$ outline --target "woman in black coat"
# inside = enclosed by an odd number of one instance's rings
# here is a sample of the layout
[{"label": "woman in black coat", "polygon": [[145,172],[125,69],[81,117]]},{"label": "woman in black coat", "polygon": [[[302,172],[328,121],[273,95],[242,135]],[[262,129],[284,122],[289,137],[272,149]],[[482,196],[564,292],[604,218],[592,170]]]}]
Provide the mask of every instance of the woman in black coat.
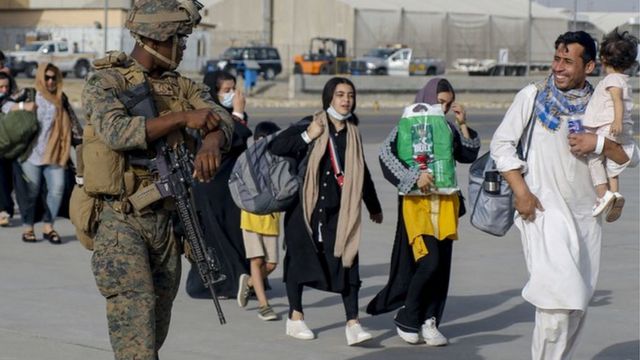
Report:
[{"label": "woman in black coat", "polygon": [[[430,346],[444,346],[449,342],[438,330],[446,301],[450,276],[453,240],[458,238],[457,229],[458,219],[464,212],[463,198],[458,194],[446,195],[434,194],[429,196],[399,196],[398,220],[391,260],[391,268],[388,283],[367,306],[367,313],[374,315],[391,311],[401,307],[394,320],[399,336],[408,343],[419,343],[421,338]],[[451,133],[453,158],[459,163],[471,163],[476,159],[480,146],[480,141],[476,132],[467,126],[464,108],[455,102],[455,93],[451,85],[446,79],[434,78],[416,95],[415,102],[441,106],[445,115],[450,109],[455,113],[456,123],[447,122]],[[408,165],[399,158],[397,148],[398,131],[395,127],[380,148],[380,162],[385,178],[399,189],[400,193],[408,193],[415,185],[425,194],[429,193],[434,183],[434,179],[431,173]],[[426,218],[438,223],[430,228],[420,228],[416,238],[409,239],[407,224],[419,222]],[[404,201],[419,204],[424,212],[404,211]],[[435,208],[439,209],[437,211],[425,210]]]},{"label": "woman in black coat", "polygon": [[302,292],[304,286],[341,294],[346,312],[347,325],[345,330],[348,344],[352,345],[370,339],[372,335],[363,330],[358,321],[358,294],[361,284],[358,265],[358,246],[360,238],[360,217],[361,203],[363,199],[373,221],[379,224],[382,220],[382,210],[369,172],[364,160],[360,135],[357,127],[358,119],[354,112],[356,106],[355,87],[347,78],[333,78],[326,83],[323,92],[323,110],[282,132],[270,143],[270,150],[273,154],[295,158],[304,170],[300,172],[304,177],[299,199],[286,211],[284,240],[287,250],[284,259],[284,276],[290,308],[286,326],[286,334],[299,339],[313,339],[315,334],[305,325],[302,307]]},{"label": "woman in black coat", "polygon": [[[222,298],[236,298],[239,289],[238,280],[242,274],[249,273],[249,265],[246,259],[240,224],[240,209],[236,206],[231,197],[228,186],[228,180],[232,169],[238,157],[247,147],[247,139],[253,134],[247,126],[248,117],[245,111],[245,98],[236,88],[236,78],[227,72],[217,71],[206,74],[203,81],[210,89],[210,93],[215,102],[222,106],[231,114],[234,121],[234,130],[230,152],[224,155],[221,166],[212,181],[205,183],[197,183],[194,188],[196,205],[202,216],[202,224],[207,245],[214,250],[221,264],[222,272],[226,276],[226,280],[215,285],[216,295]],[[209,292],[204,286],[195,265],[193,263],[187,279],[186,291],[190,296],[199,298],[211,296]]]}]

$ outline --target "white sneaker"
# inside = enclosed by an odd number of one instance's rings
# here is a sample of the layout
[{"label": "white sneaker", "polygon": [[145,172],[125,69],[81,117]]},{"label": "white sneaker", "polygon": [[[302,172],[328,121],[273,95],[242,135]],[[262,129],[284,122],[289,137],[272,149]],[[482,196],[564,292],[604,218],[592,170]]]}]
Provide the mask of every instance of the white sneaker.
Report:
[{"label": "white sneaker", "polygon": [[606,216],[606,222],[613,222],[617,220],[621,216],[623,208],[625,204],[625,199],[620,193],[616,192],[612,194],[614,194],[614,201],[611,206]]},{"label": "white sneaker", "polygon": [[345,332],[347,340],[347,343],[349,346],[367,341],[368,340],[372,339],[372,335],[368,332],[363,329],[359,322],[350,326],[347,324],[345,328]]},{"label": "white sneaker", "polygon": [[239,283],[238,287],[237,300],[238,305],[243,308],[247,306],[248,300],[250,293],[250,288],[248,283],[250,278],[250,276],[246,274],[241,274],[239,278]]},{"label": "white sneaker", "polygon": [[435,316],[431,318],[426,320],[422,326],[421,331],[423,337],[425,341],[428,346],[443,346],[448,344],[447,338],[441,333],[439,331],[436,326],[436,321]]},{"label": "white sneaker", "polygon": [[420,339],[418,333],[414,333],[406,332],[402,330],[398,327],[396,327],[397,333],[404,341],[410,344],[416,344],[420,342]]},{"label": "white sneaker", "polygon": [[287,318],[286,323],[286,335],[302,340],[309,340],[314,339],[315,335],[307,326],[303,320],[292,320]]},{"label": "white sneaker", "polygon": [[607,190],[605,194],[600,198],[597,198],[592,210],[592,216],[596,217],[609,208],[613,204],[616,199],[614,193],[608,190]]}]

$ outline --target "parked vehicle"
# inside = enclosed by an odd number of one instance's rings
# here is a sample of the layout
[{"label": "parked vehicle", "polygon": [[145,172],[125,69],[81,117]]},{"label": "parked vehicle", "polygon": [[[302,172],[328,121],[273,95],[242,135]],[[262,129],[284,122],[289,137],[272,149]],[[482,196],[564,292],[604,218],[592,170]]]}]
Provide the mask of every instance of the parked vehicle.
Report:
[{"label": "parked vehicle", "polygon": [[389,47],[372,49],[363,56],[355,59],[350,64],[350,71],[352,75],[435,75],[444,73],[445,69],[445,62],[439,59],[423,58],[413,58],[413,49],[403,46],[393,46]]},{"label": "parked vehicle", "polygon": [[261,68],[257,72],[266,80],[272,80],[282,72],[282,65],[280,56],[278,51],[275,47],[261,46],[248,46],[244,47],[229,47],[220,57],[220,59],[208,60],[202,70],[202,74],[218,70],[223,70],[228,72],[235,76],[241,75],[245,60],[255,60]]},{"label": "parked vehicle", "polygon": [[299,74],[309,74],[313,75],[324,74],[331,74],[348,73],[349,64],[346,55],[346,40],[342,39],[320,37],[316,37],[311,39],[308,53],[294,56],[294,73]]},{"label": "parked vehicle", "polygon": [[[526,75],[527,64],[523,62],[519,63],[512,62],[500,63],[493,59],[481,59],[464,58],[455,60],[453,66],[456,70],[467,71],[470,76],[522,76]],[[550,70],[550,63],[544,63],[536,62],[530,64],[530,72],[546,72]]]},{"label": "parked vehicle", "polygon": [[445,61],[441,59],[433,58],[420,58],[416,57],[411,60],[409,70],[410,75],[426,75],[428,76],[444,74],[446,67]]},{"label": "parked vehicle", "polygon": [[71,48],[66,41],[36,41],[26,45],[19,50],[6,53],[10,60],[10,69],[14,75],[24,72],[29,78],[34,78],[36,74],[38,63],[47,62],[55,64],[65,76],[68,73],[73,72],[76,77],[83,78],[88,74],[91,69],[91,62],[95,57],[95,53],[88,53],[78,52]]}]

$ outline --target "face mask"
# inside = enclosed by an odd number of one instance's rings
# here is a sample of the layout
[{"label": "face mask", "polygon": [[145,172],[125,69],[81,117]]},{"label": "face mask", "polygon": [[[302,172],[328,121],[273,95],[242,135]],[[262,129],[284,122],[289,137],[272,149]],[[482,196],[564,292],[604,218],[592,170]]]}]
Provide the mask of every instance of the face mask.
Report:
[{"label": "face mask", "polygon": [[331,106],[327,109],[327,113],[336,120],[343,121],[351,117],[353,115],[350,113],[343,115],[338,112]]},{"label": "face mask", "polygon": [[235,92],[234,91],[230,91],[224,94],[223,94],[221,102],[222,106],[227,108],[231,108],[233,105],[233,100],[235,96]]}]

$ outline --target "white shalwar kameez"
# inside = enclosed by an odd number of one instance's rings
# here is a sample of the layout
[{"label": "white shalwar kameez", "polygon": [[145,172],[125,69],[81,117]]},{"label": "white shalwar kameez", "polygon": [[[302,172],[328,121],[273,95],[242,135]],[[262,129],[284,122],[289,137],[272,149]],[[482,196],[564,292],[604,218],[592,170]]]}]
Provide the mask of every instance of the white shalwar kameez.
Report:
[{"label": "white shalwar kameez", "polygon": [[591,209],[596,197],[585,158],[578,158],[571,153],[568,141],[567,119],[562,117],[560,127],[555,132],[546,128],[534,117],[535,125],[527,162],[521,161],[516,154],[516,147],[535,103],[536,87],[530,84],[519,92],[493,137],[491,144],[491,153],[499,172],[520,169],[531,192],[539,199],[544,211],[537,210],[534,222],[525,221],[516,213],[515,224],[520,231],[529,278],[522,292],[522,297],[537,308],[532,348],[532,359],[570,359],[580,332],[589,302],[594,292],[599,270],[601,246],[601,219],[591,216]]}]

